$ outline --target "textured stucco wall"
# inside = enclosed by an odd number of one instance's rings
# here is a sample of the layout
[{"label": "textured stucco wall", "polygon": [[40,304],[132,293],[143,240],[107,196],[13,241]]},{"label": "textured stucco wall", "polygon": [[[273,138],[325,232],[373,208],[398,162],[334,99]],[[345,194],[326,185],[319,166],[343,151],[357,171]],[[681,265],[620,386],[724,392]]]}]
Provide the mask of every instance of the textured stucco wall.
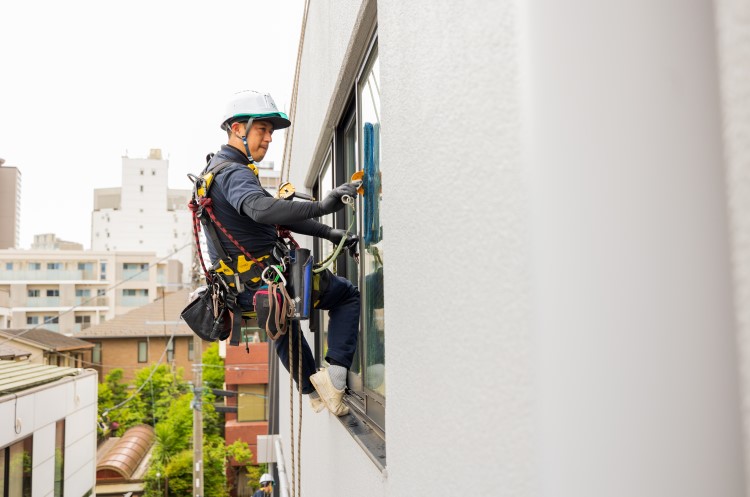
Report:
[{"label": "textured stucco wall", "polygon": [[448,1],[395,1],[378,2],[382,103],[382,160],[384,201],[382,208],[386,235],[385,306],[388,399],[386,408],[389,496],[439,495],[530,496],[533,492],[532,390],[525,191],[522,179],[520,87],[519,14],[514,1],[469,1],[458,4]]},{"label": "textured stucco wall", "polygon": [[[723,130],[732,240],[732,256],[735,287],[735,302],[741,358],[740,366],[743,386],[743,415],[745,430],[745,469],[746,479],[750,474],[750,234],[750,2],[742,0],[716,0],[717,49],[719,55],[723,121]],[[750,480],[746,486],[750,494]]]}]

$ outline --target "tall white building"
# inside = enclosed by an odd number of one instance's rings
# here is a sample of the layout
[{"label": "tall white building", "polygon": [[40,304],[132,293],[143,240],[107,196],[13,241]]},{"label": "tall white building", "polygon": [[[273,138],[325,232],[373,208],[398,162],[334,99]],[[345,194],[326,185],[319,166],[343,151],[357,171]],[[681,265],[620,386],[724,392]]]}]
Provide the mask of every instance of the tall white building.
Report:
[{"label": "tall white building", "polygon": [[182,281],[188,282],[193,253],[191,214],[187,206],[191,193],[190,189],[178,190],[168,188],[168,160],[162,158],[161,149],[152,149],[147,158],[131,158],[126,156],[122,158],[122,187],[94,189],[94,210],[92,214],[91,247],[93,251],[144,251],[155,252],[158,257],[165,257],[171,254],[182,263],[183,269]]}]

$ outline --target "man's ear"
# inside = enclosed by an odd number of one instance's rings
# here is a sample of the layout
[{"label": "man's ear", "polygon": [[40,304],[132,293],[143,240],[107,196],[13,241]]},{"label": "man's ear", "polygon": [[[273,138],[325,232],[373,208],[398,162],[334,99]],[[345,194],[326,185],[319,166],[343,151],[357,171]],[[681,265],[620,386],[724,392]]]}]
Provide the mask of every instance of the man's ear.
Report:
[{"label": "man's ear", "polygon": [[246,126],[242,122],[238,121],[231,124],[231,130],[239,137],[246,136]]}]

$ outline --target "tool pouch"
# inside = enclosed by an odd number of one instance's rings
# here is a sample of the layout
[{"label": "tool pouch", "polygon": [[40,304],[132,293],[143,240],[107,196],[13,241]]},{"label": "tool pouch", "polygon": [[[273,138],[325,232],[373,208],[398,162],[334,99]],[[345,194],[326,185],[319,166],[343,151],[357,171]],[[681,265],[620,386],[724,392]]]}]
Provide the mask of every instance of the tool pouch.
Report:
[{"label": "tool pouch", "polygon": [[281,291],[278,287],[270,288],[266,284],[257,290],[253,298],[253,303],[257,317],[258,327],[266,331],[267,335],[270,339],[275,340],[285,331],[285,321],[287,318],[284,311],[283,301],[284,297]]},{"label": "tool pouch", "polygon": [[196,297],[181,311],[181,317],[196,335],[203,340],[211,342],[228,338],[231,332],[231,316],[229,310],[218,294],[221,291],[213,286],[199,288],[195,293]]}]

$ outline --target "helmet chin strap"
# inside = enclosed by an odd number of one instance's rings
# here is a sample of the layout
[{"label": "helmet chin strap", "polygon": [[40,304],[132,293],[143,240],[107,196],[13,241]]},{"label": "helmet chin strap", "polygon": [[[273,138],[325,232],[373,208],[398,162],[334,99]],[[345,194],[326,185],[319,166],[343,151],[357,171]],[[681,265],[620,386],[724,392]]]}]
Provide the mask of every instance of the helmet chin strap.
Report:
[{"label": "helmet chin strap", "polygon": [[242,140],[246,153],[248,159],[251,164],[254,164],[254,160],[249,149],[249,147],[246,136],[249,132],[252,124],[255,118],[250,118],[247,123],[245,131],[245,134],[240,137]]}]

